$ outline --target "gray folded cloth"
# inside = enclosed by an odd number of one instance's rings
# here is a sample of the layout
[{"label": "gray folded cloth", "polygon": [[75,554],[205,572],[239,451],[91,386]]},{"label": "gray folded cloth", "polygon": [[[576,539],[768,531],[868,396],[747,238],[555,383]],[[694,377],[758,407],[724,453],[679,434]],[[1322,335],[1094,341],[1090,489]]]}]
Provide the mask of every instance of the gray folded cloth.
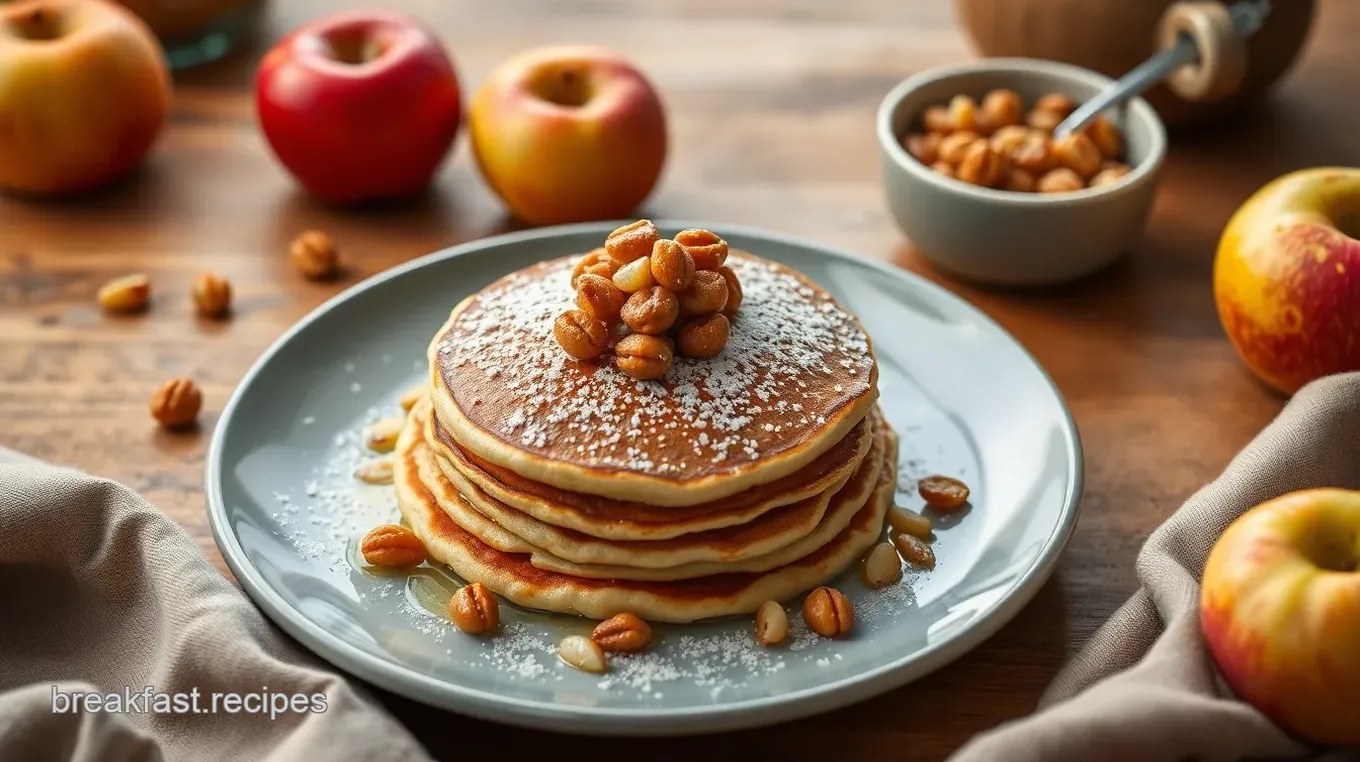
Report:
[{"label": "gray folded cloth", "polygon": [[145,760],[425,760],[429,758],[406,730],[351,684],[294,647],[206,560],[189,536],[166,515],[117,483],[36,462],[0,447],[0,760],[63,760],[137,762]]},{"label": "gray folded cloth", "polygon": [[[1057,677],[1039,704],[1042,711],[977,737],[955,755],[952,762],[1099,760],[1103,762],[1166,762],[1265,759],[1304,759],[1318,753],[1289,737],[1249,705],[1235,699],[1219,678],[1200,635],[1198,615],[1199,579],[1214,542],[1234,519],[1255,505],[1291,491],[1319,487],[1360,488],[1360,372],[1320,379],[1301,390],[1280,414],[1227,468],[1219,478],[1197,492],[1149,538],[1136,561],[1140,589],[1098,631]],[[1351,753],[1330,751],[1327,758],[1356,759]]]}]

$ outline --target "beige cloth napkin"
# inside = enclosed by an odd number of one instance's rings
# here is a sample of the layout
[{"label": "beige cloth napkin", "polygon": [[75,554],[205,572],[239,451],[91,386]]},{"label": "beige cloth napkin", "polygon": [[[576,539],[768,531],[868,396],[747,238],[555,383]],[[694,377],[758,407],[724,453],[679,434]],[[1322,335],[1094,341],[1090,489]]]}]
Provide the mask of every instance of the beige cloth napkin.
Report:
[{"label": "beige cloth napkin", "polygon": [[[378,705],[287,641],[237,589],[212,567],[182,528],[128,489],[110,481],[42,464],[0,448],[0,760],[63,760],[137,762],[155,760],[376,761],[429,759],[417,742]],[[161,700],[154,693],[135,699],[134,712],[68,711],[74,692],[119,693],[119,703],[148,688],[166,693],[162,708],[145,704]],[[178,692],[180,709],[192,709],[192,692],[197,690],[199,713],[174,713]],[[281,709],[279,695],[296,703],[270,717],[270,708]],[[212,693],[220,693],[217,713],[211,713]]]},{"label": "beige cloth napkin", "polygon": [[[954,762],[1027,761],[1167,762],[1307,758],[1314,752],[1286,735],[1250,706],[1234,699],[1218,677],[1198,630],[1199,577],[1215,540],[1237,516],[1260,502],[1298,489],[1328,486],[1360,489],[1360,372],[1323,378],[1300,391],[1272,424],[1232,461],[1220,477],[1194,494],[1170,519],[1150,536],[1136,561],[1140,588],[1098,631],[1057,677],[1041,701],[1041,712],[975,738],[954,757]],[[1331,751],[1326,759],[1357,759],[1352,753]]]}]

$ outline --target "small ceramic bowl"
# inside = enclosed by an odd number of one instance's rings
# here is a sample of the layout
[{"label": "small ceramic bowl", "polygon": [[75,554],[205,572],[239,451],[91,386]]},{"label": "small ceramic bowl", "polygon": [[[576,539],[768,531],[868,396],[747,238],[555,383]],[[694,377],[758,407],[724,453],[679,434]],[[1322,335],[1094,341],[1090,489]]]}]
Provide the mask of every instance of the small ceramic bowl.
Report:
[{"label": "small ceramic bowl", "polygon": [[980,187],[938,174],[909,154],[900,143],[900,137],[919,129],[919,120],[927,106],[947,104],[954,95],[965,94],[980,100],[990,89],[1007,88],[1019,94],[1027,109],[1042,95],[1056,91],[1083,103],[1112,82],[1107,77],[1078,67],[1034,59],[993,59],[924,71],[900,83],[882,100],[876,124],[883,181],[888,204],[899,226],[928,260],[945,270],[976,281],[1009,286],[1044,285],[1070,281],[1100,269],[1118,257],[1138,237],[1148,217],[1166,147],[1165,129],[1148,102],[1139,97],[1106,113],[1124,137],[1130,173],[1119,183],[1062,194],[1019,193]]}]

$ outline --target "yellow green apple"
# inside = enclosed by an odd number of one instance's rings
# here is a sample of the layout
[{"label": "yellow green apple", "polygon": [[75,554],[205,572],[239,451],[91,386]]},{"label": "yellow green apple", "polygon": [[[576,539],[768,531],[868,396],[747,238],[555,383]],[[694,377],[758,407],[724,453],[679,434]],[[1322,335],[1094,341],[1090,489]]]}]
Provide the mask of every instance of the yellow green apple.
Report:
[{"label": "yellow green apple", "polygon": [[1209,556],[1202,580],[1200,617],[1203,636],[1228,684],[1238,696],[1255,706],[1284,729],[1313,742],[1335,745],[1360,744],[1360,492],[1340,489],[1317,489],[1291,493],[1257,506],[1236,520],[1221,536]]},{"label": "yellow green apple", "polygon": [[1334,373],[1360,369],[1360,239],[1360,168],[1320,168],[1298,171],[1279,178],[1260,189],[1233,215],[1220,240],[1214,272],[1214,290],[1219,314],[1228,335],[1247,365],[1265,382],[1286,393],[1292,393],[1310,380]]},{"label": "yellow green apple", "polygon": [[0,5],[0,188],[35,194],[62,194],[90,189],[122,176],[138,164],[153,143],[165,121],[170,103],[170,79],[160,45],[146,26],[127,9],[102,0],[27,0]]},{"label": "yellow green apple", "polygon": [[477,164],[490,186],[517,217],[531,224],[540,225],[626,217],[648,196],[660,176],[668,149],[665,110],[656,90],[632,63],[609,51],[598,47],[554,46],[525,51],[500,65],[485,80],[473,100],[469,116],[469,130]]}]

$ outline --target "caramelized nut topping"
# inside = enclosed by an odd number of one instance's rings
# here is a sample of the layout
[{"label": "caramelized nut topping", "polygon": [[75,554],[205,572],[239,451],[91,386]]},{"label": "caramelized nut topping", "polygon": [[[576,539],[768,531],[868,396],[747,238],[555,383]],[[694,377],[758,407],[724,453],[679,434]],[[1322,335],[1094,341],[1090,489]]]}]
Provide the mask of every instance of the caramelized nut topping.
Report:
[{"label": "caramelized nut topping", "polygon": [[496,628],[499,623],[499,605],[493,594],[480,582],[474,582],[457,590],[450,599],[449,612],[452,622],[463,632],[475,635],[483,634]]},{"label": "caramelized nut topping", "polygon": [[656,283],[651,273],[651,263],[650,256],[645,256],[629,263],[618,269],[612,276],[612,281],[617,288],[626,293],[631,294],[649,289]]},{"label": "caramelized nut topping", "polygon": [[957,165],[962,159],[968,147],[982,138],[974,131],[960,131],[949,134],[941,140],[938,153],[939,161],[952,165]]},{"label": "caramelized nut topping", "polygon": [[1026,172],[1036,177],[1040,176],[1057,166],[1057,158],[1053,151],[1050,139],[1045,135],[1032,133],[1020,145],[1013,149],[1010,156],[1013,166]]},{"label": "caramelized nut topping", "polygon": [[728,301],[728,281],[721,273],[708,270],[701,270],[695,273],[694,281],[690,288],[678,295],[681,314],[688,316],[704,315],[724,311]]},{"label": "caramelized nut topping", "polygon": [[684,246],[672,240],[663,239],[656,242],[651,253],[652,273],[656,283],[674,292],[680,292],[686,290],[692,284],[696,267],[694,260]]},{"label": "caramelized nut topping", "polygon": [[1081,177],[1067,167],[1060,167],[1042,175],[1036,183],[1036,189],[1041,193],[1061,193],[1081,190],[1084,186]]},{"label": "caramelized nut topping", "polygon": [[932,106],[925,109],[923,116],[923,127],[927,132],[942,133],[949,132],[954,129],[952,117],[948,109],[943,106]]},{"label": "caramelized nut topping", "polygon": [[1110,120],[1100,114],[1081,130],[1096,146],[1104,159],[1110,160],[1119,159],[1123,152],[1123,139],[1120,133]]},{"label": "caramelized nut topping", "polygon": [[1033,109],[1026,117],[1026,124],[1034,129],[1039,130],[1045,133],[1051,134],[1066,116],[1057,112],[1038,109]]},{"label": "caramelized nut topping", "polygon": [[937,173],[946,177],[955,178],[955,171],[953,166],[943,161],[937,161],[929,167]]},{"label": "caramelized nut topping", "polygon": [[1035,110],[1050,112],[1056,114],[1061,118],[1067,118],[1077,107],[1071,97],[1058,93],[1050,93],[1038,99],[1034,105]]},{"label": "caramelized nut topping", "polygon": [[725,315],[720,313],[691,319],[681,330],[679,337],[680,352],[687,357],[706,359],[716,357],[725,348],[729,335],[729,321]]},{"label": "caramelized nut topping", "polygon": [[615,347],[615,365],[622,371],[639,380],[654,380],[663,376],[669,369],[673,361],[674,351],[670,341],[662,337],[643,334],[631,334],[619,340]]},{"label": "caramelized nut topping", "polygon": [[838,590],[825,586],[820,586],[813,590],[804,600],[803,609],[804,618],[811,629],[823,637],[832,638],[846,635],[853,628],[854,616],[853,606],[846,596]]},{"label": "caramelized nut topping", "polygon": [[638,333],[658,335],[669,329],[674,323],[680,312],[680,303],[675,295],[661,286],[654,286],[649,289],[632,294],[628,299],[620,313],[624,323],[632,330]]},{"label": "caramelized nut topping", "polygon": [[690,253],[697,271],[715,271],[725,263],[729,250],[727,242],[709,230],[696,228],[683,230],[676,234],[674,240],[685,248]]},{"label": "caramelized nut topping", "polygon": [[1105,162],[1106,165],[1114,165],[1112,166],[1105,166],[1090,179],[1089,183],[1089,187],[1097,187],[1114,184],[1118,182],[1128,175],[1131,170],[1128,166],[1117,162]]},{"label": "caramelized nut topping", "polygon": [[1023,117],[1023,106],[1019,95],[1008,89],[995,89],[985,95],[981,103],[978,121],[987,131],[995,132],[1007,126],[1018,125]]},{"label": "caramelized nut topping", "polygon": [[1089,178],[1099,170],[1102,159],[1100,151],[1092,141],[1084,133],[1075,133],[1053,141],[1053,150],[1060,163],[1077,173],[1081,178]]},{"label": "caramelized nut topping", "polygon": [[907,534],[895,534],[892,539],[894,545],[905,560],[918,568],[933,569],[936,561],[933,551],[929,545],[917,537]]},{"label": "caramelized nut topping", "polygon": [[1036,180],[1032,175],[1024,170],[1012,168],[1002,183],[1001,187],[1006,190],[1016,192],[1034,192],[1036,188]]},{"label": "caramelized nut topping", "polygon": [[593,274],[612,279],[618,267],[608,255],[604,248],[598,248],[584,255],[575,266],[571,275],[570,282],[573,289],[577,287],[579,279],[583,274]]},{"label": "caramelized nut topping", "polygon": [[583,310],[568,310],[559,315],[554,322],[554,336],[558,344],[572,357],[578,360],[589,360],[599,356],[607,348],[609,341],[609,333],[604,323]]},{"label": "caramelized nut topping", "polygon": [[942,512],[951,512],[961,507],[967,502],[970,492],[969,488],[962,482],[954,478],[938,475],[934,475],[918,480],[918,492],[929,507]]},{"label": "caramelized nut topping", "polygon": [[769,647],[782,642],[788,635],[788,622],[785,610],[780,603],[771,600],[763,603],[756,612],[754,631],[756,641],[763,646]]},{"label": "caramelized nut topping", "polygon": [[956,174],[957,178],[968,183],[985,187],[992,187],[1000,183],[1007,175],[1009,168],[1007,158],[984,140],[977,140],[969,146],[958,166]]},{"label": "caramelized nut topping", "polygon": [[168,428],[186,427],[195,421],[202,404],[202,394],[194,382],[187,378],[178,378],[166,382],[155,391],[150,402],[150,413],[155,419]]},{"label": "caramelized nut topping", "polygon": [[650,220],[642,219],[614,230],[606,237],[605,248],[609,256],[619,265],[625,264],[650,254],[654,244],[660,237],[659,231]]},{"label": "caramelized nut topping", "polygon": [[725,281],[727,288],[727,300],[722,312],[730,318],[736,315],[742,302],[743,294],[740,282],[732,268],[728,266],[722,266],[718,271]]},{"label": "caramelized nut topping", "polygon": [[619,318],[619,313],[627,297],[611,280],[595,274],[583,274],[577,282],[577,303],[579,308],[599,320],[609,324],[616,322]]},{"label": "caramelized nut topping", "polygon": [[933,132],[925,134],[911,134],[906,138],[904,146],[908,152],[920,162],[929,165],[938,160],[939,145],[943,137],[941,133]]},{"label": "caramelized nut topping", "polygon": [[1033,132],[1032,128],[1022,125],[1007,125],[997,130],[990,139],[991,145],[996,149],[1004,154],[1008,155],[1026,141]]},{"label": "caramelized nut topping", "polygon": [[591,639],[607,652],[635,652],[645,649],[652,641],[652,630],[644,620],[630,613],[622,613],[600,623],[594,628]]},{"label": "caramelized nut topping", "polygon": [[360,545],[361,554],[367,563],[376,566],[395,568],[413,567],[423,563],[426,557],[426,550],[420,539],[407,527],[389,524],[376,527],[368,532],[363,538]]}]

